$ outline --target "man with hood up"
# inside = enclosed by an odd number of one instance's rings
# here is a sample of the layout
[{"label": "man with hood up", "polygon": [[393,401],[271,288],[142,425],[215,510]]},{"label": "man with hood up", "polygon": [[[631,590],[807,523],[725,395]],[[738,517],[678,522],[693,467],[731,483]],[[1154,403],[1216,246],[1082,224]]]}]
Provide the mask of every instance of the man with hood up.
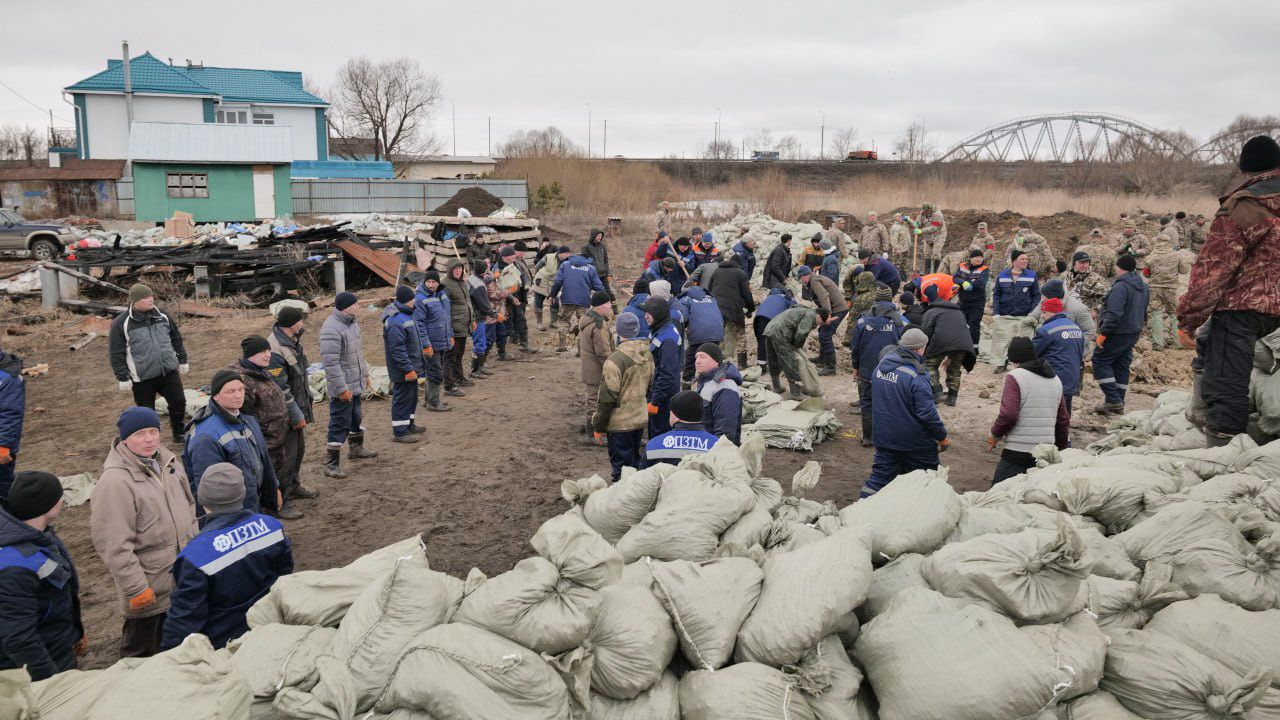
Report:
[{"label": "man with hood up", "polygon": [[595,267],[597,273],[604,287],[604,291],[609,294],[611,302],[615,301],[616,297],[612,288],[612,277],[607,245],[604,232],[593,227],[590,232],[588,241],[583,247],[580,254],[591,262]]},{"label": "man with hood up", "polygon": [[648,434],[651,439],[669,430],[670,401],[680,390],[680,381],[684,342],[682,335],[671,317],[670,306],[666,299],[654,296],[645,303],[646,320],[651,330],[650,350],[654,363],[653,380],[649,391],[648,416]]}]

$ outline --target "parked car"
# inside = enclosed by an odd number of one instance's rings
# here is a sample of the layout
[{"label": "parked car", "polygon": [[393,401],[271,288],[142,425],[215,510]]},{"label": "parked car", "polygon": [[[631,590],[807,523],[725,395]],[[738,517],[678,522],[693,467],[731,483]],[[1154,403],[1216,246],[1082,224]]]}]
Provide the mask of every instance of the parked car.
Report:
[{"label": "parked car", "polygon": [[47,223],[33,223],[28,221],[15,211],[0,209],[0,252],[8,253],[21,252],[29,252],[31,257],[37,260],[53,260],[61,256],[67,246],[83,238],[84,234],[71,226]]}]

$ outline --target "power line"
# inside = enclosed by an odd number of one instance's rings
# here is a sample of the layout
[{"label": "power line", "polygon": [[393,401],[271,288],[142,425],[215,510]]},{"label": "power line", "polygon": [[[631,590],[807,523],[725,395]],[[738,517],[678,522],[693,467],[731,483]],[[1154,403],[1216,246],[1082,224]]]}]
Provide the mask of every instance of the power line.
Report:
[{"label": "power line", "polygon": [[[42,113],[49,112],[49,108],[42,107],[27,98],[6,83],[2,80],[0,80],[0,85],[7,89],[16,96]],[[57,116],[62,120],[67,121],[65,117]]]}]

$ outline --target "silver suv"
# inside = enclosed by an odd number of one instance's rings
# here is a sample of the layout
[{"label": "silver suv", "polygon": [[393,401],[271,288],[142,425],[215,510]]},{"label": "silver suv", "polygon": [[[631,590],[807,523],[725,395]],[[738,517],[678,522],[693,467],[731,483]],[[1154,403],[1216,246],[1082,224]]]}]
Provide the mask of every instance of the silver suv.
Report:
[{"label": "silver suv", "polygon": [[29,252],[31,257],[37,260],[53,260],[61,256],[67,246],[85,237],[84,233],[70,226],[57,224],[30,223],[15,211],[0,209],[0,253]]}]

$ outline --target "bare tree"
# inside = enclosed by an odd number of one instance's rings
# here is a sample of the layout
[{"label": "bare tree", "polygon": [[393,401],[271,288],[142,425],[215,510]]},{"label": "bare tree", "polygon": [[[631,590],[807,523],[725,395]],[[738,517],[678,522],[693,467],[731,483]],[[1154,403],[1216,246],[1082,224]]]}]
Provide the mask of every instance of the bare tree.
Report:
[{"label": "bare tree", "polygon": [[437,77],[424,71],[415,60],[406,57],[377,63],[366,57],[356,57],[348,60],[339,70],[336,84],[333,89],[329,119],[331,129],[342,139],[373,138],[375,160],[389,159],[393,154],[424,155],[436,152],[443,146],[440,140],[430,129],[431,120],[441,100],[440,84]]},{"label": "bare tree", "polygon": [[508,158],[539,157],[576,157],[584,154],[581,148],[575,144],[558,128],[550,126],[543,129],[517,131],[497,147],[497,155]]},{"label": "bare tree", "polygon": [[911,163],[924,163],[932,161],[937,155],[937,149],[935,141],[930,137],[923,121],[918,120],[911,123],[905,131],[904,135],[895,141],[894,149],[899,161]]},{"label": "bare tree", "polygon": [[1234,166],[1238,161],[1241,148],[1249,138],[1259,135],[1268,134],[1274,137],[1280,137],[1280,133],[1275,130],[1280,127],[1280,116],[1273,115],[1261,116],[1239,115],[1229,124],[1216,134],[1207,149],[1212,162]]},{"label": "bare tree", "polygon": [[829,142],[829,146],[836,159],[842,159],[846,157],[851,150],[855,149],[857,137],[857,129],[853,127],[846,127],[835,130]]},{"label": "bare tree", "polygon": [[779,153],[781,159],[790,160],[798,160],[802,159],[802,148],[799,139],[793,135],[787,135],[778,139],[773,148],[773,149]]},{"label": "bare tree", "polygon": [[770,151],[774,150],[776,142],[771,132],[768,128],[764,128],[757,133],[749,135],[745,138],[745,142],[748,152],[765,151]]},{"label": "bare tree", "polygon": [[736,158],[739,152],[739,145],[735,140],[724,138],[717,141],[709,142],[703,151],[702,158],[709,160],[727,160]]},{"label": "bare tree", "polygon": [[35,128],[28,126],[8,125],[0,129],[0,159],[9,160],[24,160],[28,166],[34,166],[37,159],[43,157],[46,153],[46,145],[43,133]]}]

